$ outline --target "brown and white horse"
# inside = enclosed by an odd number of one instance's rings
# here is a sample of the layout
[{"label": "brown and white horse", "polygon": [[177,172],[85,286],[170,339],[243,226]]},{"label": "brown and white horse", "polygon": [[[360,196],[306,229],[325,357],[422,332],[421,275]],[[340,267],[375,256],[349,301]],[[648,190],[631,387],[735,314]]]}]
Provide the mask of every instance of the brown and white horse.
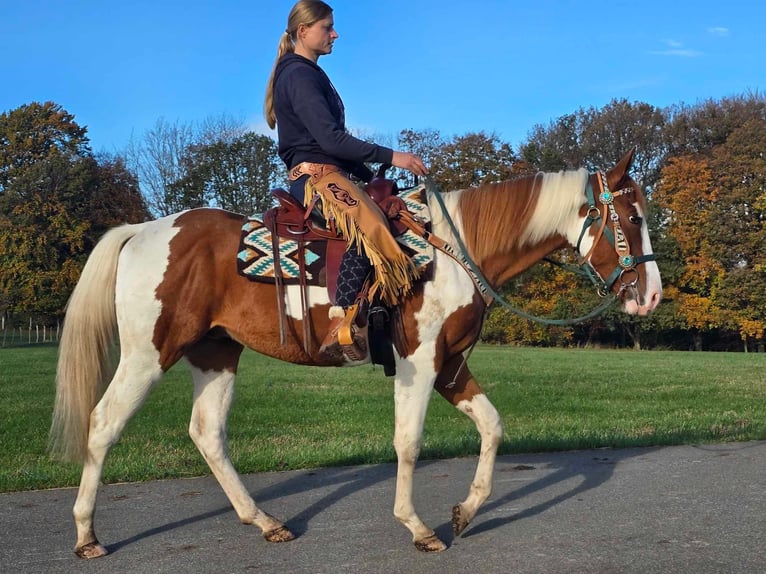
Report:
[{"label": "brown and white horse", "polygon": [[[244,487],[227,454],[225,426],[232,399],[238,360],[244,347],[292,363],[322,366],[321,360],[303,351],[300,288],[286,288],[284,305],[288,312],[287,331],[294,335],[281,345],[275,288],[238,275],[235,261],[243,216],[216,209],[195,209],[142,224],[121,226],[108,232],[92,252],[69,303],[60,350],[51,440],[52,452],[85,463],[74,511],[77,534],[75,553],[88,559],[106,554],[93,529],[96,495],[106,454],[162,375],[181,358],[190,363],[194,384],[194,398],[189,433],[244,524],[256,524],[271,543],[291,540],[294,536],[280,521],[261,510]],[[418,516],[413,505],[413,473],[419,453],[426,409],[433,389],[473,420],[482,439],[478,465],[467,498],[452,509],[455,534],[461,534],[490,494],[495,457],[503,432],[499,415],[463,362],[463,354],[478,338],[486,305],[465,269],[443,253],[436,252],[434,278],[418,285],[413,295],[400,304],[408,348],[403,356],[396,353],[394,444],[398,459],[394,516],[412,532],[414,544],[422,551],[440,551],[447,547]],[[618,265],[618,253],[598,225],[586,226],[587,216],[595,213],[584,193],[589,182],[597,185],[600,175],[580,170],[546,174],[441,195],[449,219],[432,205],[433,233],[455,245],[450,218],[474,262],[495,289],[551,252],[570,243],[586,253],[593,271],[607,278]],[[612,286],[627,313],[645,315],[655,308],[663,295],[657,265],[652,261],[644,194],[627,173],[633,158],[632,151],[605,175],[609,189],[625,190],[614,197],[612,225],[620,225],[632,256],[644,256],[632,275],[635,282],[629,289],[618,280]],[[315,350],[324,332],[330,303],[325,288],[315,287],[308,292]],[[120,359],[115,372],[107,359],[116,332],[119,338]]]}]

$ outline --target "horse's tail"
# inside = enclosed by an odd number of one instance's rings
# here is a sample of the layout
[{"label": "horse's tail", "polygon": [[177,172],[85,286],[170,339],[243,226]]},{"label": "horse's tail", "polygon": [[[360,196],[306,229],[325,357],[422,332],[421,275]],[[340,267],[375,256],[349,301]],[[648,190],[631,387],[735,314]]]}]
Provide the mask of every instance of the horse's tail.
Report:
[{"label": "horse's tail", "polygon": [[145,224],[120,226],[107,232],[98,243],[89,257],[68,303],[60,343],[56,382],[56,396],[49,438],[49,451],[55,459],[83,462],[86,456],[90,414],[102,395],[114,371],[112,353],[117,324],[115,304],[115,289],[118,257],[125,243],[139,232]]}]

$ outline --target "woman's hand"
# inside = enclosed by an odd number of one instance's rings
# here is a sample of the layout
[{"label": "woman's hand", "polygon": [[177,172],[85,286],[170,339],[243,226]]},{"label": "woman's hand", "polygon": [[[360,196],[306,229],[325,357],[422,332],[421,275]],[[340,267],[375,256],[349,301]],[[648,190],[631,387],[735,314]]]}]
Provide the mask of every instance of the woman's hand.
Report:
[{"label": "woman's hand", "polygon": [[428,169],[420,157],[412,153],[393,151],[392,165],[395,167],[405,169],[418,176],[422,176],[428,174]]}]

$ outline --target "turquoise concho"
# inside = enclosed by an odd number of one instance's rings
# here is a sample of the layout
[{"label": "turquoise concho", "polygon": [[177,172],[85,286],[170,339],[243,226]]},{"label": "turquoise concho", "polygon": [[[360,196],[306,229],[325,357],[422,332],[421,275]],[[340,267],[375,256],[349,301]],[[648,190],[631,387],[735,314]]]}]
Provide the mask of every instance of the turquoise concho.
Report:
[{"label": "turquoise concho", "polygon": [[619,263],[622,268],[627,269],[633,268],[635,265],[635,258],[631,255],[624,255],[619,258]]}]

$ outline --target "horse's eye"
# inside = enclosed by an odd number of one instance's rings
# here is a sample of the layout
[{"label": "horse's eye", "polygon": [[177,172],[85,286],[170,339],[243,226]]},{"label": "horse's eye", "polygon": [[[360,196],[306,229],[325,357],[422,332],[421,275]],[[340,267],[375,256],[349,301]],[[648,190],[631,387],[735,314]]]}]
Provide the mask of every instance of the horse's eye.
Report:
[{"label": "horse's eye", "polygon": [[631,215],[630,217],[629,215],[629,220],[632,224],[639,225],[642,223],[642,219],[640,216],[636,215]]}]

